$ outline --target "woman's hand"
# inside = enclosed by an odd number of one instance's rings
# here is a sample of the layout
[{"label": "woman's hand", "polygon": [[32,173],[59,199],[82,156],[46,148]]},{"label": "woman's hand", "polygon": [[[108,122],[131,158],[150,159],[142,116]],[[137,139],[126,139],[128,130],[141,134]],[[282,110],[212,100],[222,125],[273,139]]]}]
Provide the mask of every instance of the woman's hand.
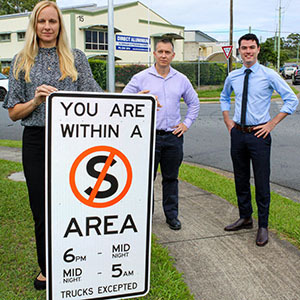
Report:
[{"label": "woman's hand", "polygon": [[42,85],[38,87],[37,87],[35,91],[35,95],[33,99],[32,98],[34,106],[37,107],[42,103],[45,102],[47,96],[49,96],[52,92],[56,92],[57,90],[56,88],[51,86],[46,85]]},{"label": "woman's hand", "polygon": [[48,96],[53,92],[57,91],[57,88],[50,86],[46,85],[42,85],[38,87],[37,87],[35,91],[35,95],[34,98],[27,102],[21,103],[16,104],[13,108],[9,108],[8,110],[11,120],[16,121],[24,118],[31,114],[38,106],[44,102],[45,102],[47,96]]},{"label": "woman's hand", "polygon": [[[157,110],[158,112],[159,108],[163,107],[162,106],[159,101],[158,98],[159,97],[155,95],[155,97],[157,104]],[[147,94],[151,91],[149,90],[143,90],[139,92],[137,93],[139,94]]]}]

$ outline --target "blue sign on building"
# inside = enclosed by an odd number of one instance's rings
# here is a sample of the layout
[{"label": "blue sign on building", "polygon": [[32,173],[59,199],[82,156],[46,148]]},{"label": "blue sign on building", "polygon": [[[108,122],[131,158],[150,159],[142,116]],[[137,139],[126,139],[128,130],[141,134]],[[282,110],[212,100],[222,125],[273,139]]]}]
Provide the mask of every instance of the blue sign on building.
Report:
[{"label": "blue sign on building", "polygon": [[148,48],[149,46],[149,51],[151,51],[149,43],[149,38],[143,37],[132,36],[122,35],[116,35],[116,50],[133,51],[137,51],[148,52]]}]

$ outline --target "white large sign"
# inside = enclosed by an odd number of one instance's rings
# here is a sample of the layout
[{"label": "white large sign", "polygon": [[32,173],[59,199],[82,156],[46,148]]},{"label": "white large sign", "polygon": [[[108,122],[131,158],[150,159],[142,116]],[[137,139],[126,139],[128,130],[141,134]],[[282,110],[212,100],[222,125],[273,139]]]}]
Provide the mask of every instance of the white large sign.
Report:
[{"label": "white large sign", "polygon": [[47,223],[47,300],[76,299],[118,299],[131,298],[145,295],[149,290],[153,176],[153,170],[156,102],[154,97],[149,95],[139,95],[59,92],[50,95],[47,104],[47,165],[46,191],[47,197],[47,209],[46,213]]}]

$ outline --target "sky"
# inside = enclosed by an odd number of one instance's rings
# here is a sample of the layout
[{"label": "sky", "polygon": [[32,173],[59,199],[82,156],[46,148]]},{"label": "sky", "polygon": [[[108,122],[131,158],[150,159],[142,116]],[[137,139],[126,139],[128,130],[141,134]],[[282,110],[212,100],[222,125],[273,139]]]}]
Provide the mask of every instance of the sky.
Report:
[{"label": "sky", "polygon": [[[291,33],[300,33],[300,0],[233,0],[233,38],[236,42],[240,36],[249,32],[249,27],[251,27],[251,32],[256,34],[262,42],[266,40],[266,38],[275,36],[275,32],[279,30],[279,7],[281,7],[281,37],[286,37]],[[186,30],[199,30],[220,41],[229,41],[230,0],[142,0],[141,2],[165,19],[174,25],[184,26]],[[77,5],[91,3],[95,3],[99,6],[106,6],[109,0],[72,0],[72,6]],[[70,6],[70,0],[56,0],[57,4],[61,7],[66,7]],[[134,2],[130,0],[113,0],[114,4]]]}]

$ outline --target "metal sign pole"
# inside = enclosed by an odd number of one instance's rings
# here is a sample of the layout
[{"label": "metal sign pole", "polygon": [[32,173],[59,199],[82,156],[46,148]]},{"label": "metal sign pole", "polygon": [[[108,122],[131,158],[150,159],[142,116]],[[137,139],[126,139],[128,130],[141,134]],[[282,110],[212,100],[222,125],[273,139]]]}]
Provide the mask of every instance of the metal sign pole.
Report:
[{"label": "metal sign pole", "polygon": [[115,92],[115,61],[114,40],[114,11],[113,0],[108,0],[108,79],[109,85],[108,83],[109,92]]}]

